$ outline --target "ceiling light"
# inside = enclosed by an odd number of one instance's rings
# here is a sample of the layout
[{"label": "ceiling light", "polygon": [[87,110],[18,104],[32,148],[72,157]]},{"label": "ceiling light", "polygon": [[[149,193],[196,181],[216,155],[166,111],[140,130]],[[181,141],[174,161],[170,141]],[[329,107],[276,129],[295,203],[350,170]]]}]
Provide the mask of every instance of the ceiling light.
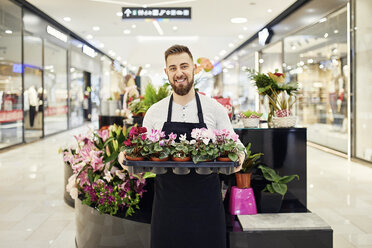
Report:
[{"label": "ceiling light", "polygon": [[259,63],[261,64],[265,61],[262,59],[263,58],[259,59]]},{"label": "ceiling light", "polygon": [[64,17],[63,20],[67,22],[70,22],[71,20],[71,18],[69,17]]},{"label": "ceiling light", "polygon": [[92,30],[93,29],[95,31],[99,31],[100,29],[100,27],[98,26],[93,26]]},{"label": "ceiling light", "polygon": [[339,30],[335,29],[334,31],[334,35],[335,34],[339,33]]},{"label": "ceiling light", "polygon": [[131,27],[133,28],[131,29],[135,29],[136,27],[136,25],[134,23]]},{"label": "ceiling light", "polygon": [[234,46],[233,43],[229,43],[228,45],[229,47],[233,47]]},{"label": "ceiling light", "polygon": [[243,28],[244,31],[247,31],[248,29],[245,25]]},{"label": "ceiling light", "polygon": [[323,18],[319,20],[319,23],[323,23],[323,22],[327,21],[327,18]]},{"label": "ceiling light", "polygon": [[221,50],[219,54],[221,56],[225,55],[226,54],[226,50]]},{"label": "ceiling light", "polygon": [[327,38],[328,37],[328,33],[325,33],[324,36],[324,38]]},{"label": "ceiling light", "polygon": [[121,17],[123,14],[122,12],[117,12],[116,15]]},{"label": "ceiling light", "polygon": [[151,64],[147,64],[146,63],[145,68],[150,68],[151,66]]},{"label": "ceiling light", "polygon": [[272,12],[272,9],[268,9],[267,12],[270,13]]},{"label": "ceiling light", "polygon": [[173,29],[175,31],[179,30],[178,29],[178,27],[177,26],[173,26],[172,30]]},{"label": "ceiling light", "polygon": [[240,34],[238,36],[239,39],[244,39],[244,35]]},{"label": "ceiling light", "polygon": [[231,18],[230,22],[231,20],[231,24],[232,23],[236,24],[245,23],[247,22],[247,18],[241,17],[237,17],[235,18]]},{"label": "ceiling light", "polygon": [[14,32],[11,30],[5,30],[5,33],[8,34],[12,34]]},{"label": "ceiling light", "polygon": [[93,39],[93,36],[90,34],[89,33],[86,37],[88,40]]},{"label": "ceiling light", "polygon": [[130,34],[131,32],[131,30],[127,29],[126,29],[122,32],[125,34]]},{"label": "ceiling light", "polygon": [[159,35],[163,35],[164,33],[162,29],[157,21],[154,21],[152,22],[157,31],[158,31]]}]

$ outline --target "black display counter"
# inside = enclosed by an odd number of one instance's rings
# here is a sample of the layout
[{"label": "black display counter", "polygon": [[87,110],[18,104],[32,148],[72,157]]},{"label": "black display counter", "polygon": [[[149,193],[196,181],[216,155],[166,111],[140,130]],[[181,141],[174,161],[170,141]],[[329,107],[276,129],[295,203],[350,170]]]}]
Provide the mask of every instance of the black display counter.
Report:
[{"label": "black display counter", "polygon": [[108,126],[113,125],[115,124],[119,126],[123,126],[124,124],[124,120],[125,118],[121,116],[111,116],[99,115],[99,128],[102,128],[104,126]]},{"label": "black display counter", "polygon": [[[249,129],[235,129],[244,145],[252,143],[251,149],[253,153],[263,152],[264,154],[261,161],[266,165],[278,170],[280,175],[299,174],[300,180],[293,180],[288,186],[288,190],[281,209],[280,213],[289,213],[308,212],[306,198],[306,128],[301,128]],[[77,203],[77,232],[76,239],[77,247],[129,247],[133,248],[140,247],[149,247],[150,228],[154,181],[153,179],[147,179],[146,192],[141,200],[140,209],[131,217],[102,215],[107,218],[97,216],[96,210],[86,206],[82,206],[80,202]],[[227,193],[224,201],[226,216],[228,248],[259,247],[321,247],[328,248],[332,247],[332,229],[320,230],[280,230],[274,231],[270,230],[248,231],[243,231],[236,216],[232,216],[228,212],[229,193]],[[252,186],[255,191],[255,196],[257,201],[259,192],[263,188],[262,179],[259,175],[252,178]],[[221,181],[230,186],[235,185],[235,179],[234,175],[221,175]],[[101,227],[102,223],[116,223],[117,228],[105,226],[106,228]],[[310,245],[312,240],[316,241],[316,246]],[[307,242],[310,246],[306,246]]]}]

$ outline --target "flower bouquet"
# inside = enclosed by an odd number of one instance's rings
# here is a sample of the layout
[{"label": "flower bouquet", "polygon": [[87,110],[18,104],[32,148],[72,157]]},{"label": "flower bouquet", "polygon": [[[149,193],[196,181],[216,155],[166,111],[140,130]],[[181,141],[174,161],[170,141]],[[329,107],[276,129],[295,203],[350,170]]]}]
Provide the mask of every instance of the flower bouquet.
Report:
[{"label": "flower bouquet", "polygon": [[238,153],[243,152],[244,150],[244,146],[243,146],[239,143],[237,143],[239,135],[235,134],[231,134],[228,130],[224,129],[222,130],[214,130],[215,140],[215,144],[217,148],[219,151],[219,157],[217,157],[217,160],[222,161],[229,162],[227,161],[232,161],[234,162],[238,160]]},{"label": "flower bouquet", "polygon": [[254,128],[258,126],[259,125],[259,121],[263,114],[253,111],[247,110],[249,111],[243,112],[239,115],[242,117],[244,125],[244,127],[249,128]]},{"label": "flower bouquet", "polygon": [[81,199],[82,203],[95,208],[101,213],[107,213],[114,216],[119,211],[124,211],[126,216],[134,213],[144,192],[145,179],[154,176],[152,173],[144,173],[136,175],[131,175],[120,167],[117,158],[125,139],[125,130],[115,125],[107,129],[94,132],[90,132],[87,136],[75,136],[78,145],[75,154],[69,158],[72,165],[73,174],[69,179],[66,189],[70,194],[73,199]]},{"label": "flower bouquet", "polygon": [[129,134],[129,138],[122,143],[126,146],[121,147],[121,151],[124,151],[126,155],[126,159],[130,160],[139,161],[144,160],[147,153],[144,149],[146,145],[145,141],[147,137],[147,133],[146,135],[147,129],[144,127],[140,127],[134,126],[130,129]]}]

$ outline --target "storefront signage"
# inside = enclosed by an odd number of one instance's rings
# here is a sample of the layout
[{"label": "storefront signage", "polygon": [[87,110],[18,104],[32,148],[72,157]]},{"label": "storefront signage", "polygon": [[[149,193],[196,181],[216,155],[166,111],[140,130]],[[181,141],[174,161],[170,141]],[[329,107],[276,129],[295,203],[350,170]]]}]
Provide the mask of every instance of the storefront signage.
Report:
[{"label": "storefront signage", "polygon": [[22,73],[23,71],[22,64],[13,64],[13,72],[16,73]]},{"label": "storefront signage", "polygon": [[11,122],[19,121],[23,119],[23,110],[14,110],[10,111],[0,111],[0,123],[4,123]]},{"label": "storefront signage", "polygon": [[97,55],[97,54],[94,49],[86,45],[83,45],[82,50],[83,53],[93,58]]},{"label": "storefront signage", "polygon": [[56,29],[48,25],[47,28],[47,33],[64,42],[67,42],[68,36]]},{"label": "storefront signage", "polygon": [[151,8],[141,8],[123,7],[122,10],[123,13],[122,18],[123,20],[130,19],[157,19],[161,18],[170,19],[191,19],[191,7],[187,7],[169,8],[165,7]]},{"label": "storefront signage", "polygon": [[264,46],[269,43],[273,34],[273,32],[270,28],[270,30],[267,28],[265,28],[258,33],[259,40],[259,44],[263,46]]}]

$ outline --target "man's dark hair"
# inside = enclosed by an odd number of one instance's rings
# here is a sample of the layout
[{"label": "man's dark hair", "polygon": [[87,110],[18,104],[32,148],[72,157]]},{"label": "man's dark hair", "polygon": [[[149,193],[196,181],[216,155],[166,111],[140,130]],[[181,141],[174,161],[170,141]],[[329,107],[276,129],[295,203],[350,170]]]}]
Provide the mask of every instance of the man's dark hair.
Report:
[{"label": "man's dark hair", "polygon": [[188,47],[181,45],[173,45],[165,51],[165,61],[167,61],[168,56],[176,54],[187,53],[193,61],[193,57]]}]

